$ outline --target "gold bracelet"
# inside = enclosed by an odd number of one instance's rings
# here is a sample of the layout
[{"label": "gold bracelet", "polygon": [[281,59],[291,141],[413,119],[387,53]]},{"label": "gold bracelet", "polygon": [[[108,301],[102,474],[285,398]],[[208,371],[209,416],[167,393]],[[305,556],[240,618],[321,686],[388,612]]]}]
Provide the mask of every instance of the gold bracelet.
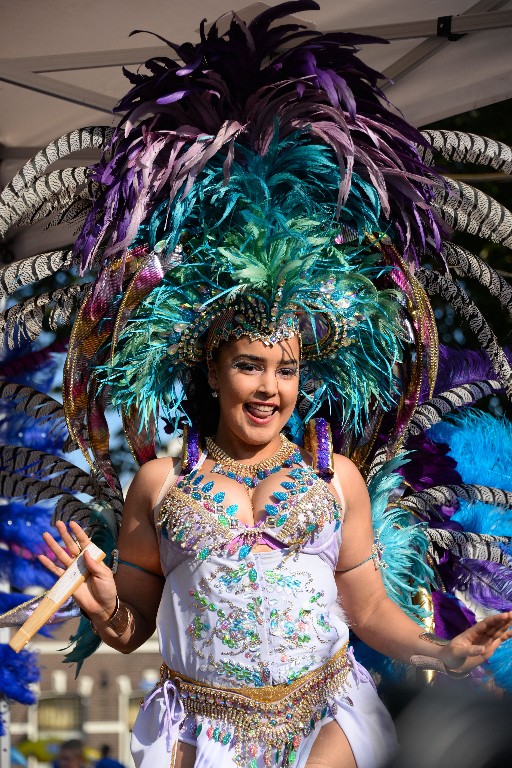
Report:
[{"label": "gold bracelet", "polygon": [[119,637],[123,635],[131,624],[133,619],[133,615],[127,606],[119,600],[118,594],[116,597],[116,607],[114,612],[107,622],[107,626]]},{"label": "gold bracelet", "polygon": [[[412,655],[410,661],[411,665],[423,670],[439,672],[453,678],[461,678],[466,677],[471,673],[461,672],[447,668],[443,661],[437,658],[424,655]],[[444,646],[448,645],[450,641],[444,638],[440,638],[432,632],[424,631],[419,636],[420,639],[432,644],[439,646]]]},{"label": "gold bracelet", "polygon": [[419,669],[438,672],[453,678],[463,678],[468,676],[471,672],[459,672],[447,668],[443,661],[438,658],[420,655],[413,655],[410,659],[411,665]]},{"label": "gold bracelet", "polygon": [[[119,600],[119,597],[116,593],[116,604],[112,614],[106,623],[106,626],[111,629],[119,638],[123,635],[131,624],[133,619],[133,614],[127,606]],[[91,627],[94,633],[98,635],[98,630],[92,621],[89,619],[91,622]],[[90,618],[83,612],[81,613],[88,618]]]}]

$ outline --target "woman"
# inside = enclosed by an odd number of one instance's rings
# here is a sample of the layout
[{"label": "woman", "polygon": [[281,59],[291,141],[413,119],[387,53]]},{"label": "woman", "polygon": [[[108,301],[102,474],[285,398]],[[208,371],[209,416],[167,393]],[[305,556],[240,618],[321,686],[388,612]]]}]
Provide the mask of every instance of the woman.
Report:
[{"label": "woman", "polygon": [[[402,661],[464,675],[487,658],[510,635],[511,612],[486,618],[443,646],[424,633],[386,595],[380,575],[366,486],[354,463],[342,456],[335,456],[332,483],[315,476],[309,453],[279,438],[295,407],[298,392],[300,349],[298,334],[274,343],[242,335],[223,341],[209,363],[208,381],[220,404],[220,415],[213,443],[208,441],[198,469],[183,478],[174,459],[158,459],[142,466],[129,488],[119,542],[119,569],[114,579],[110,569],[85,555],[91,577],[74,595],[103,641],[127,654],[143,643],[158,627],[166,671],[160,687],[147,698],[134,731],[134,756],[138,765],[169,765],[183,768],[195,765],[281,765],[374,768],[387,762],[394,750],[394,728],[365,671],[347,650],[348,626],[371,647]],[[310,706],[307,723],[297,723],[297,709],[288,711],[291,734],[281,744],[275,727],[270,738],[237,722],[228,705],[221,705],[210,718],[207,705],[192,715],[183,692],[183,682],[196,681],[211,695],[213,688],[255,696],[283,684],[293,691],[294,681],[316,674],[318,685],[313,695],[306,684],[301,699]],[[65,550],[47,533],[44,539],[64,568],[89,540],[77,524],[71,523],[71,533],[58,523]],[[186,529],[192,488],[205,520],[204,529]],[[40,559],[57,576],[63,571],[43,555]],[[288,501],[286,524],[275,526]],[[258,712],[262,702],[254,697],[248,711]],[[229,519],[220,538],[218,522]]]}]

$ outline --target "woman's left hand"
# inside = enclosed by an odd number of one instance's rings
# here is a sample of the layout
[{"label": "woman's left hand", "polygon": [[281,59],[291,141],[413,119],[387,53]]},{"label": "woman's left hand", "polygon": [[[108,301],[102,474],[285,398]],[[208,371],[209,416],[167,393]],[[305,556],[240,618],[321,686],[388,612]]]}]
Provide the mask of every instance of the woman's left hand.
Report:
[{"label": "woman's left hand", "polygon": [[512,611],[493,615],[477,623],[454,638],[440,650],[439,657],[448,670],[464,673],[467,673],[490,658],[499,645],[512,636]]}]

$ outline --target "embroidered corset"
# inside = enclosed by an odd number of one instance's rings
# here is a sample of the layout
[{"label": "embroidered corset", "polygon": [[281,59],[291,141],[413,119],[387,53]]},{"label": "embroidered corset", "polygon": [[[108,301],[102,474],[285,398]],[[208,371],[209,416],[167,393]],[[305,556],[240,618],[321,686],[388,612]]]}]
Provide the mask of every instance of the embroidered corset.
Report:
[{"label": "embroidered corset", "polygon": [[237,505],[224,506],[225,492],[211,493],[215,483],[211,480],[204,482],[204,477],[197,468],[177,482],[166,494],[159,514],[158,523],[162,536],[188,556],[192,555],[203,561],[213,552],[223,552],[233,555],[238,551],[238,559],[244,559],[256,542],[274,543],[283,548],[318,553],[327,549],[332,550],[328,559],[334,567],[341,540],[342,506],[330,491],[326,482],[316,476],[311,467],[304,465],[289,472],[290,481],[280,483],[284,490],[273,492],[276,503],[266,505],[266,516],[254,526],[248,526],[234,516],[237,510]]},{"label": "embroidered corset", "polygon": [[[348,629],[340,615],[333,573],[341,542],[342,505],[310,467],[300,464],[287,472],[273,494],[274,503],[266,506],[267,517],[251,528],[235,518],[236,505],[224,506],[225,492],[215,493],[213,481],[202,476],[200,465],[167,492],[158,519],[161,560],[166,580],[157,620],[162,656],[169,667],[193,679],[233,687],[287,683],[322,665],[347,641]],[[254,552],[251,546],[264,538],[274,549]]]}]

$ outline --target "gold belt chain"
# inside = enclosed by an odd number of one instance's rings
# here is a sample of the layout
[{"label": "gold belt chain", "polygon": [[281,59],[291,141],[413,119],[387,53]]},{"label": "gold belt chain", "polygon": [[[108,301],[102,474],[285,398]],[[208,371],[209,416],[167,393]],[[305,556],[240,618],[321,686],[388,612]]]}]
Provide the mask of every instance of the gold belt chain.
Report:
[{"label": "gold belt chain", "polygon": [[305,730],[314,726],[314,722],[319,719],[317,710],[327,703],[327,699],[345,685],[351,666],[347,653],[347,643],[333,657],[322,666],[287,684],[279,684],[274,686],[229,688],[214,687],[190,678],[169,668],[164,663],[161,667],[161,685],[167,680],[173,681],[179,692],[186,713],[203,716],[234,726],[243,741],[258,742],[266,747],[273,747],[279,750],[290,747],[292,742],[298,743]]}]

